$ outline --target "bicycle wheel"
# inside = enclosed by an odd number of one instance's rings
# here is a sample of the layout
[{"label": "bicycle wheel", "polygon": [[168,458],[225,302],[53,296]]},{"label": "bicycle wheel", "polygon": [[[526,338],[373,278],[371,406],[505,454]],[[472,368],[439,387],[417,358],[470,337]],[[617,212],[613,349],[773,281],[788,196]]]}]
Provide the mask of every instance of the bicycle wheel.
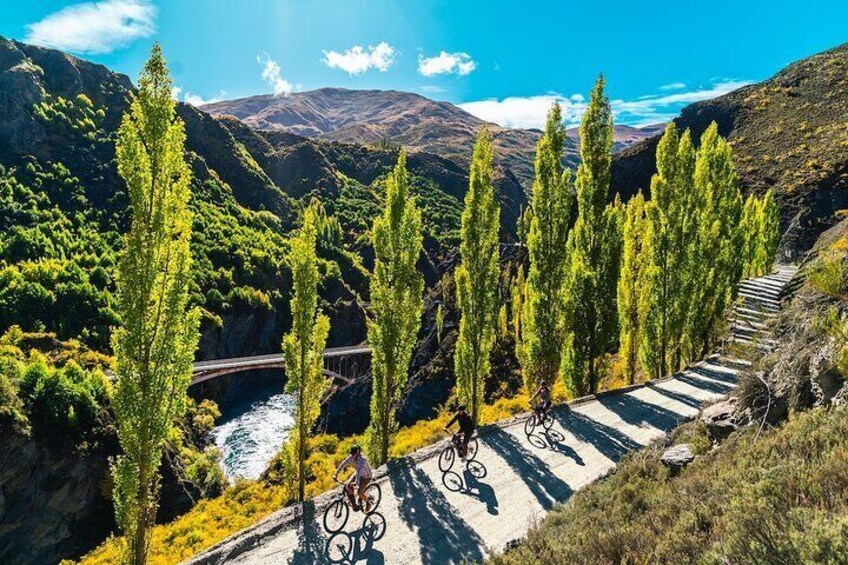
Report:
[{"label": "bicycle wheel", "polygon": [[369,514],[375,512],[379,505],[381,501],[381,489],[379,484],[374,483],[370,483],[367,488],[366,486],[365,493],[366,498],[370,501],[371,505],[370,510],[366,513]]},{"label": "bicycle wheel", "polygon": [[545,416],[543,421],[543,425],[545,429],[546,430],[550,430],[553,425],[554,421],[554,417],[551,411],[549,409],[545,414]]},{"label": "bicycle wheel", "polygon": [[338,533],[343,529],[347,522],[350,510],[347,504],[340,498],[329,505],[325,511],[323,519],[325,530],[330,533]]},{"label": "bicycle wheel", "polygon": [[478,450],[478,444],[476,436],[470,440],[467,446],[466,453],[466,462],[470,462],[476,458]]},{"label": "bicycle wheel", "polygon": [[524,428],[525,434],[529,436],[534,432],[536,425],[535,418],[535,414],[531,413],[525,421]]},{"label": "bicycle wheel", "polygon": [[366,540],[373,543],[380,540],[384,535],[386,531],[386,520],[381,514],[377,513],[378,514],[369,514],[363,519],[362,531]]},{"label": "bicycle wheel", "polygon": [[449,445],[444,449],[440,455],[438,464],[441,472],[445,473],[450,470],[453,464],[455,457],[455,453],[452,445]]},{"label": "bicycle wheel", "polygon": [[352,554],[353,546],[353,541],[350,535],[344,532],[336,532],[327,540],[326,553],[328,560],[332,563],[342,563],[349,559]]}]

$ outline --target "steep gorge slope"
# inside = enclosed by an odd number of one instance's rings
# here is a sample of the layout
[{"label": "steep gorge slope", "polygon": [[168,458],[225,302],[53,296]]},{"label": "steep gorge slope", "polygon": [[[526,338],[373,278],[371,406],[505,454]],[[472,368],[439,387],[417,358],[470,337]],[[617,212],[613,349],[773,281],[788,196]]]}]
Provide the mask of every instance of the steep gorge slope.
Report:
[{"label": "steep gorge slope", "polygon": [[[818,235],[838,221],[838,211],[848,207],[848,43],[830,50],[793,63],[768,80],[745,87],[715,99],[696,103],[685,108],[675,122],[681,128],[690,128],[696,139],[713,120],[718,123],[720,133],[728,138],[733,148],[737,173],[743,190],[761,194],[770,188],[774,189],[781,210],[782,258],[795,261],[814,243]],[[630,195],[638,189],[649,189],[651,175],[655,172],[655,155],[657,138],[628,147],[614,158],[612,191]]]}]

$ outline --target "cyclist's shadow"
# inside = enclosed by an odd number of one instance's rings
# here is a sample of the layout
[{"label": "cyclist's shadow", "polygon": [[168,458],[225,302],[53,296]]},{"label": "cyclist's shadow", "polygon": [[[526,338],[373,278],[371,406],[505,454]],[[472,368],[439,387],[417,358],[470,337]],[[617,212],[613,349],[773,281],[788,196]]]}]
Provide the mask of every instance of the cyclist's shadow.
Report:
[{"label": "cyclist's shadow", "polygon": [[362,527],[351,533],[341,531],[332,535],[327,539],[323,556],[327,562],[332,563],[352,564],[361,562],[370,565],[383,565],[385,561],[383,554],[374,548],[374,543],[382,538],[386,531],[386,521],[384,516],[378,512],[374,512],[365,518]]},{"label": "cyclist's shadow", "polygon": [[574,460],[577,464],[581,466],[585,465],[584,461],[576,451],[564,442],[565,438],[560,432],[554,429],[547,430],[541,426],[537,426],[531,434],[525,434],[529,443],[533,446],[539,449],[549,449],[553,451],[560,452]]},{"label": "cyclist's shadow", "polygon": [[466,463],[461,476],[451,469],[442,474],[442,483],[449,491],[462,493],[475,498],[486,504],[487,510],[491,515],[499,515],[497,496],[493,488],[487,483],[480,481],[489,473],[484,465],[475,459]]}]

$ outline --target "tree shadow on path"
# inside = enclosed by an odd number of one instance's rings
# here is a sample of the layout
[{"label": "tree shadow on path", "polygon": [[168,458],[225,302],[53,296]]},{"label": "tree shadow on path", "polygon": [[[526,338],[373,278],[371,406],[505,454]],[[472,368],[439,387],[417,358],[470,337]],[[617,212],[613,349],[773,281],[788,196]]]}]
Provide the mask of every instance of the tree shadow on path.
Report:
[{"label": "tree shadow on path", "polygon": [[[731,385],[736,385],[738,382],[738,376],[706,367],[702,366],[697,366],[689,369],[689,372],[704,376],[708,378],[722,382]],[[719,365],[716,362],[712,364]]]},{"label": "tree shadow on path", "polygon": [[627,394],[615,394],[598,399],[599,403],[616,414],[624,421],[633,425],[642,426],[646,425],[665,431],[677,426],[682,421],[686,419],[685,415]]},{"label": "tree shadow on path", "polygon": [[703,402],[700,400],[684,393],[671,390],[654,385],[646,385],[652,390],[662,395],[682,403],[693,408],[699,409],[703,406]]},{"label": "tree shadow on path", "polygon": [[526,484],[544,509],[550,510],[556,502],[563,502],[573,494],[571,487],[561,479],[552,473],[545,462],[521,445],[517,439],[507,432],[500,428],[493,428],[481,439],[489,446],[504,459],[504,460]]},{"label": "tree shadow on path", "polygon": [[564,414],[558,414],[557,419],[562,427],[579,440],[592,445],[602,454],[610,460],[614,462],[618,461],[623,455],[632,450],[640,448],[644,446],[624,433],[612,427],[601,423],[577,411],[570,410]]},{"label": "tree shadow on path", "polygon": [[735,380],[733,384],[728,384],[724,382],[719,382],[715,380],[709,380],[691,375],[687,374],[681,374],[675,377],[675,378],[680,381],[702,390],[712,392],[719,395],[724,395],[735,389]]},{"label": "tree shadow on path", "polygon": [[402,519],[418,535],[421,560],[425,565],[437,563],[460,563],[465,559],[476,562],[482,561],[484,542],[472,528],[458,516],[456,511],[427,475],[418,466],[410,466],[402,461],[390,463],[389,477],[394,494],[398,499],[398,510]]},{"label": "tree shadow on path", "polygon": [[325,551],[325,538],[316,520],[314,503],[311,499],[302,504],[300,520],[300,529],[298,533],[298,546],[291,558],[290,563],[297,565],[304,565],[319,562],[326,560],[324,555]]}]

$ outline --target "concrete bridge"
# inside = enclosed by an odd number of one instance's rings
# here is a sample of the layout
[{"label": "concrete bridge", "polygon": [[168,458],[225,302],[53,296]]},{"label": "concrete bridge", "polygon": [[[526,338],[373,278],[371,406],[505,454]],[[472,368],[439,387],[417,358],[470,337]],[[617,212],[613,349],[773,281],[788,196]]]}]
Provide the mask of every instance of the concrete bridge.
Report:
[{"label": "concrete bridge", "polygon": [[[194,362],[191,386],[226,375],[252,370],[271,369],[284,369],[284,358],[282,353]],[[369,345],[365,345],[338,347],[324,349],[324,374],[338,383],[351,384],[361,374],[369,370],[371,349]]]}]

